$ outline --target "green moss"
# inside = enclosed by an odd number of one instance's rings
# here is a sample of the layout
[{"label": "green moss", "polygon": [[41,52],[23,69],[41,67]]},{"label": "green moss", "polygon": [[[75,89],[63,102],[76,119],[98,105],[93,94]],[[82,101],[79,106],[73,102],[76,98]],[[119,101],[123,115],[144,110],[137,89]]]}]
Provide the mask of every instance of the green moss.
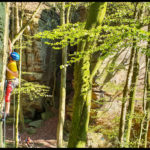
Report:
[{"label": "green moss", "polygon": [[[86,55],[80,62],[75,64],[75,88],[74,103],[73,114],[71,132],[69,138],[68,148],[69,147],[85,147],[87,133],[89,120],[89,115],[91,96],[91,92],[90,73],[90,56],[88,55]],[[97,9],[98,8],[101,6],[103,6],[103,3],[93,3],[90,8],[90,11],[86,25],[85,29],[89,29],[94,26],[98,25],[98,23],[99,23],[97,19],[99,11],[93,11],[93,8]],[[80,44],[78,46],[78,51],[86,51],[89,47],[91,43],[90,44],[87,40],[86,42],[84,41],[85,42],[80,42]],[[96,12],[96,13],[95,17],[91,16],[91,14]],[[100,11],[102,9],[101,7]]]},{"label": "green moss", "polygon": [[90,13],[87,15],[89,15],[87,20],[86,27],[84,28],[88,29],[92,29],[90,28],[97,26],[101,24],[104,18],[106,10],[107,4],[106,2],[100,3],[101,2],[96,2],[92,4],[91,5],[91,6],[89,10]]},{"label": "green moss", "polygon": [[26,131],[30,134],[35,134],[36,133],[36,129],[32,127],[28,128],[26,128]]},{"label": "green moss", "polygon": [[[73,113],[71,130],[70,132],[68,146],[69,148],[74,147],[79,147],[77,148],[85,147],[87,134],[89,121],[90,108],[91,102],[91,89],[92,84],[90,78],[90,55],[86,55],[86,56],[81,59],[83,60],[81,60],[75,64],[74,74],[74,78],[75,84],[74,82],[75,91],[73,101]],[[90,8],[88,17],[87,22],[85,28],[88,29],[92,28],[93,27],[97,27],[101,22],[103,20],[106,9],[106,3],[92,3],[91,7]],[[87,37],[86,37],[84,42],[81,41],[78,46],[78,51],[84,51],[88,50],[92,43],[88,41]],[[94,10],[96,9],[97,11]],[[94,12],[94,16],[93,14]]]}]

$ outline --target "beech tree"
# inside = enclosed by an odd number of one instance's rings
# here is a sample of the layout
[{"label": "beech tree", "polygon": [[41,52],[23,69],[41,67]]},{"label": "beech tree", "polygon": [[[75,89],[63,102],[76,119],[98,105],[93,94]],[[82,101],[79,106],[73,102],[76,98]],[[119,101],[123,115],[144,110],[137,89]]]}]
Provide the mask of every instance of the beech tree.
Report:
[{"label": "beech tree", "polygon": [[[63,69],[62,67],[61,74],[61,79],[60,94],[59,109],[59,118],[57,128],[57,147],[62,147],[63,145],[63,130],[65,118],[65,110],[66,94],[66,69],[67,69],[65,66]],[[62,2],[61,5],[61,12],[60,10],[61,14],[60,17],[61,25],[65,24],[65,2]],[[67,47],[64,47],[62,50],[62,65],[65,65],[67,61]]]},{"label": "beech tree", "polygon": [[[137,44],[139,40],[137,37],[140,37],[138,31],[143,25],[141,15],[142,17],[142,5],[140,5],[140,7],[138,2],[134,4],[134,11],[133,18],[135,19],[134,26],[135,30],[131,31],[133,32],[132,37],[133,35],[133,45],[131,50],[129,67],[128,69],[125,86],[124,85],[122,104],[121,114],[120,121],[119,134],[120,146],[123,147],[129,147],[130,145],[130,134],[132,125],[132,121],[134,112],[135,94],[134,94],[136,90],[136,85],[139,69],[139,63],[138,56],[140,52],[139,53],[139,48],[137,45]],[[127,105],[128,93],[129,95],[129,105],[127,109]],[[131,83],[128,82],[132,81],[131,82]],[[132,78],[131,76],[132,74]]]},{"label": "beech tree", "polygon": [[[141,122],[140,131],[139,140],[137,145],[139,149],[140,146],[143,146],[145,149],[147,146],[147,138],[148,132],[149,122],[150,112],[149,114],[150,109],[149,111],[150,107],[150,77],[149,79],[150,73],[150,68],[149,70],[150,64],[149,51],[148,53],[148,57],[146,54],[145,59],[146,63],[145,72],[144,92],[143,97],[143,108],[144,114]],[[148,41],[147,48],[148,51],[150,46],[150,41]],[[148,31],[150,31],[150,23],[148,26]]]},{"label": "beech tree", "polygon": [[[110,81],[117,71],[117,59],[124,49],[131,47],[130,58],[126,81],[124,86],[122,102],[122,106],[120,124],[120,129],[119,138],[122,143],[121,147],[123,147],[124,141],[129,143],[130,139],[130,134],[132,123],[134,108],[134,94],[136,90],[136,84],[138,73],[138,58],[135,57],[139,55],[139,49],[140,49],[137,45],[138,42],[142,40],[147,40],[147,32],[143,31],[140,29],[143,25],[140,20],[136,19],[141,17],[139,6],[138,8],[136,3],[119,3],[115,4],[113,3],[109,3],[108,15],[107,13],[105,17],[106,7],[107,3],[97,3],[91,2],[89,5],[87,21],[82,23],[80,22],[72,24],[73,23],[66,24],[61,26],[57,26],[57,28],[51,31],[47,31],[41,32],[35,35],[35,38],[44,38],[48,40],[44,43],[51,46],[55,49],[62,49],[70,44],[70,46],[77,45],[77,50],[75,50],[73,54],[69,54],[71,58],[67,63],[60,66],[61,70],[62,69],[74,63],[74,91],[75,91],[73,99],[73,110],[72,125],[70,131],[68,146],[69,148],[76,147],[85,147],[87,134],[88,130],[89,120],[89,116],[91,101],[91,96],[92,86],[94,78],[104,59],[111,55],[115,56],[109,61],[107,67],[109,71],[113,70],[113,74],[108,72],[102,85]],[[101,52],[97,60],[93,60],[97,63],[92,66],[92,54],[97,52]],[[126,102],[128,94],[130,99],[130,104],[128,108],[128,114],[126,117]],[[48,41],[53,39],[54,43]],[[130,116],[129,121],[127,116]],[[113,5],[114,7],[110,7]]]},{"label": "beech tree", "polygon": [[[94,76],[95,75],[91,76],[90,69],[90,55],[88,54],[78,62],[75,63],[74,72],[74,88],[75,92],[73,100],[73,111],[72,124],[69,137],[68,148],[76,147],[85,147],[87,135],[89,121],[89,117],[91,100],[92,81]],[[87,20],[86,22],[85,29],[89,30],[93,28],[98,28],[96,27],[101,26],[105,15],[107,3],[105,2],[106,3],[94,2],[96,3],[92,3],[89,9],[88,14]],[[89,42],[87,37],[85,36],[83,40],[79,42],[78,46],[77,51],[86,52],[86,50],[88,50],[90,46],[94,44],[93,42]]]}]

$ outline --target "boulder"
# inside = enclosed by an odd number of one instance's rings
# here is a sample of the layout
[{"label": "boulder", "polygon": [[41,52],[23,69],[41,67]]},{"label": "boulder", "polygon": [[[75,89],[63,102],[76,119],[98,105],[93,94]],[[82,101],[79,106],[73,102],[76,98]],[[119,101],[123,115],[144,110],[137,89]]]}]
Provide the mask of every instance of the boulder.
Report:
[{"label": "boulder", "polygon": [[30,127],[33,127],[37,128],[41,127],[43,120],[35,120],[37,121],[33,121],[28,124]]},{"label": "boulder", "polygon": [[36,133],[36,129],[32,127],[28,128],[26,128],[27,133],[31,134],[35,134]]},{"label": "boulder", "polygon": [[33,121],[31,119],[25,118],[24,121],[24,123],[28,124],[29,123]]}]

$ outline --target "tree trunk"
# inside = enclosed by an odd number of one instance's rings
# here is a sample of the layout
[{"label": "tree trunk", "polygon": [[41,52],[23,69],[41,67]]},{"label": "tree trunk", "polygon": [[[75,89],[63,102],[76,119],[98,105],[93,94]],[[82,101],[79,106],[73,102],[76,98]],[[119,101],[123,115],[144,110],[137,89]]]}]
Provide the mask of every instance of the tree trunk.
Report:
[{"label": "tree trunk", "polygon": [[126,101],[128,92],[129,80],[133,64],[134,54],[135,56],[135,50],[134,48],[135,44],[133,44],[133,46],[131,50],[131,52],[129,66],[127,74],[126,81],[123,91],[122,105],[121,110],[120,124],[119,127],[119,136],[120,146],[123,147],[124,143],[123,145],[124,140],[123,139],[124,135],[125,123],[127,104],[127,99]]},{"label": "tree trunk", "polygon": [[[15,148],[18,148],[18,134],[19,136],[18,130],[19,118],[20,104],[20,70],[19,73],[19,82],[18,93],[18,97],[16,103],[17,101],[16,113],[16,117],[15,115],[16,120],[15,129]],[[16,33],[18,33],[19,29],[19,23],[18,8],[18,4],[16,1],[15,6],[15,17],[16,29]]]},{"label": "tree trunk", "polygon": [[[19,68],[19,78],[20,76],[19,81],[20,85],[19,85],[21,89],[21,78],[22,66],[21,68],[22,64],[22,37],[21,35],[20,42],[20,53],[19,51],[20,55]],[[23,130],[25,129],[24,121],[24,117],[22,107],[22,102],[20,98],[20,115],[19,116],[21,125]],[[22,29],[23,19],[24,11],[22,7],[24,6],[21,4],[21,15],[20,26]],[[18,96],[18,99],[21,95],[20,90],[19,91],[20,96]]]},{"label": "tree trunk", "polygon": [[143,100],[143,110],[144,114],[142,120],[141,121],[140,132],[139,139],[137,145],[138,149],[140,147],[142,138],[143,136],[143,131],[144,133],[143,129],[145,121],[146,113],[146,107],[147,93],[147,86],[148,80],[147,82],[148,78],[148,68],[149,60],[147,56],[145,56],[146,65],[145,70],[144,85]]},{"label": "tree trunk", "polygon": [[[65,118],[65,109],[66,93],[66,67],[64,67],[63,69],[62,67],[61,74],[61,79],[60,94],[59,109],[59,117],[57,129],[57,146],[58,148],[63,147],[63,129]],[[61,9],[61,25],[64,25],[65,23],[65,2],[60,3],[62,4]],[[66,47],[62,49],[62,65],[65,65],[67,62],[67,47]]]},{"label": "tree trunk", "polygon": [[70,18],[70,14],[71,4],[71,2],[67,9],[66,18],[66,23],[69,23],[70,21],[69,22]]},{"label": "tree trunk", "polygon": [[[72,124],[69,137],[68,147],[71,148],[75,147],[77,148],[81,147],[85,147],[87,135],[89,121],[89,117],[91,100],[91,96],[92,82],[91,84],[92,78],[90,81],[90,55],[86,54],[80,61],[75,63],[74,72],[74,87],[75,91],[73,101],[73,111]],[[102,3],[98,2],[95,2],[91,4],[88,15],[87,20],[85,27],[85,29],[90,30],[91,28],[95,28],[100,25],[101,25],[105,15],[107,3],[106,2]],[[89,42],[87,37],[85,37],[79,44],[77,50],[77,51],[82,52],[88,50],[92,43]]]},{"label": "tree trunk", "polygon": [[[147,146],[147,136],[148,132],[149,122],[150,118],[149,120],[150,115],[149,110],[150,112],[150,86],[149,75],[150,71],[148,69],[147,76],[147,96],[146,100],[147,98],[146,103],[146,108],[144,120],[143,127],[143,132],[141,133],[143,133],[142,137],[143,141],[143,145],[145,149]],[[148,67],[150,64],[149,62],[150,62],[148,57],[147,61],[148,59]]]},{"label": "tree trunk", "polygon": [[[126,115],[127,107],[126,109],[127,102],[126,97],[127,99],[128,89],[130,77],[130,73],[132,68],[132,65],[135,53],[135,48],[134,48],[136,44],[136,42],[134,38],[133,40],[133,47],[132,47],[130,60],[129,67],[127,74],[126,82],[124,87],[123,94],[122,102],[121,113],[120,121],[119,130],[119,135],[120,147],[123,147],[124,145],[124,139],[125,127]],[[136,2],[135,5],[134,13],[133,16],[136,21],[137,8],[138,2]]]},{"label": "tree trunk", "polygon": [[[142,139],[142,144],[143,142],[142,147],[143,145],[145,149],[147,146],[147,138],[149,123],[150,111],[149,113],[150,109],[150,78],[149,80],[150,76],[150,68],[149,70],[150,64],[150,60],[149,56],[146,56],[146,69],[147,67],[146,71],[147,75],[146,82],[146,94],[145,92],[146,96],[145,98],[146,102],[146,106],[144,101],[143,104],[144,109],[145,107],[144,115],[143,120],[142,118],[141,129],[140,138],[141,140],[139,140],[138,147],[141,143],[141,141]],[[150,41],[148,41],[148,43],[147,47],[148,49],[150,45]],[[150,23],[148,26],[148,33],[150,30]]]},{"label": "tree trunk", "polygon": [[[0,5],[0,12],[1,16],[0,21],[0,43],[1,41],[0,50],[0,56],[4,56],[2,57],[0,57],[0,63],[1,61],[0,68],[0,83],[1,81],[0,86],[0,112],[2,112],[3,108],[4,96],[4,92],[5,76],[6,69],[7,57],[8,41],[8,36],[9,20],[9,2],[5,3],[6,2],[1,2]],[[0,121],[0,148],[4,147],[5,145],[5,141],[3,141],[3,129],[2,125],[3,123],[4,122]]]},{"label": "tree trunk", "polygon": [[131,83],[129,97],[129,104],[127,113],[126,118],[127,124],[126,122],[125,129],[125,134],[126,134],[125,136],[126,140],[125,147],[129,147],[130,134],[132,125],[132,121],[134,112],[135,96],[136,85],[139,69],[138,50],[136,49],[134,61],[133,70],[132,80]]}]

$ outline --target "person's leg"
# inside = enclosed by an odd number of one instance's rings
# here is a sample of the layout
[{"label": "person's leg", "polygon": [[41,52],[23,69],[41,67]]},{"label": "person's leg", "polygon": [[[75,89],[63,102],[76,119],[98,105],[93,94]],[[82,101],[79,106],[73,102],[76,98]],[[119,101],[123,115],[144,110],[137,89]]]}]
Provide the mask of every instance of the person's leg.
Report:
[{"label": "person's leg", "polygon": [[10,106],[10,102],[6,102],[5,108],[5,112],[7,116],[9,114]]},{"label": "person's leg", "polygon": [[7,84],[6,92],[5,95],[6,93],[5,98],[5,113],[8,114],[9,114],[10,106],[10,99],[11,93],[13,89],[12,87],[12,83],[10,80]]}]

